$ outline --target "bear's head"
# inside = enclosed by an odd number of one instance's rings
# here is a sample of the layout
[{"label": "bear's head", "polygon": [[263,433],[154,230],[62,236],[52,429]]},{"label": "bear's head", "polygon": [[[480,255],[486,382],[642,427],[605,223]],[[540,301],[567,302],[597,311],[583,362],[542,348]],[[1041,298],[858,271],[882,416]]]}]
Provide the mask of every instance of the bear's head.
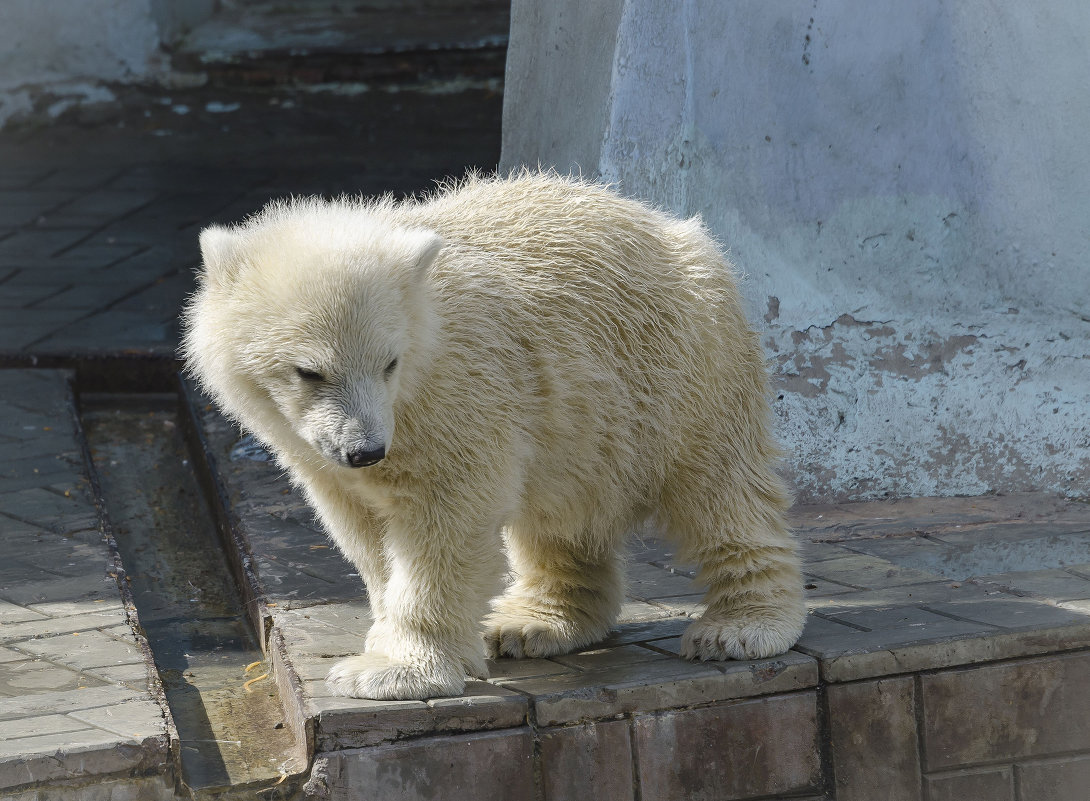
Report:
[{"label": "bear's head", "polygon": [[207,227],[200,236],[203,265],[199,287],[185,311],[186,332],[182,348],[189,370],[228,413],[278,453],[287,449],[304,458],[316,457],[346,468],[368,467],[383,459],[393,444],[396,402],[411,395],[412,383],[425,364],[433,325],[426,274],[444,243],[433,231],[392,226],[368,209],[350,202],[311,199],[272,204],[240,227]]}]

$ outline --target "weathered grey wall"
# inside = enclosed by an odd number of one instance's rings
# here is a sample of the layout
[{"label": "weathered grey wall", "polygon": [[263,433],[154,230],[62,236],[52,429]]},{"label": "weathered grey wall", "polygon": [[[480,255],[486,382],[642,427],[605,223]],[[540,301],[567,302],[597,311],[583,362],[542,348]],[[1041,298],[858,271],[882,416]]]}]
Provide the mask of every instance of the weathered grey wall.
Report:
[{"label": "weathered grey wall", "polygon": [[10,120],[37,110],[55,117],[76,102],[111,102],[113,94],[106,85],[162,80],[169,76],[169,60],[162,51],[161,43],[170,42],[190,26],[211,15],[215,0],[3,0],[0,4],[0,129]]},{"label": "weathered grey wall", "polygon": [[779,377],[777,409],[795,483],[803,500],[1043,489],[1085,495],[1090,468],[1090,97],[1090,4],[1073,0],[1001,5],[987,0],[794,3],[628,0],[599,2],[514,0],[505,98],[503,166],[546,164],[618,182],[624,191],[685,214],[701,214],[745,274],[744,293]]}]

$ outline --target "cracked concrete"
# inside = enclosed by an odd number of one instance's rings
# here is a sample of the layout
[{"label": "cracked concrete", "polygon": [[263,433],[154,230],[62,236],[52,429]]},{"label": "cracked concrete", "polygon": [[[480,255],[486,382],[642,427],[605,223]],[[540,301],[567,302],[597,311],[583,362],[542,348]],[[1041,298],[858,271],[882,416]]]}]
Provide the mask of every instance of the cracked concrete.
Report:
[{"label": "cracked concrete", "polygon": [[775,370],[776,414],[798,498],[804,501],[1044,490],[1085,496],[1090,477],[1090,335],[1087,272],[1090,157],[1083,143],[1065,133],[1090,128],[1090,101],[1072,98],[1073,76],[1087,74],[1083,35],[1090,30],[1090,13],[1071,0],[1004,9],[976,0],[953,7],[935,0],[914,4],[792,6],[688,0],[677,7],[636,0],[613,0],[602,15],[573,0],[557,1],[546,12],[528,0],[514,0],[505,97],[502,168],[539,163],[614,181],[626,192],[684,215],[700,215],[738,266],[744,296]]}]

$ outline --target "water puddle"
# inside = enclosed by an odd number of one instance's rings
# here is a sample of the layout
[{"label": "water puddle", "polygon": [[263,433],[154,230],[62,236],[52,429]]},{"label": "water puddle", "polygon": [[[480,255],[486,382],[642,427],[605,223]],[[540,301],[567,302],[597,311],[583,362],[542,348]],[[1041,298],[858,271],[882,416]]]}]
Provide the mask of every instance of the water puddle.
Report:
[{"label": "water puddle", "polygon": [[294,736],[285,720],[276,686],[231,577],[211,510],[192,471],[191,456],[179,422],[177,398],[165,395],[84,395],[81,399],[83,423],[109,516],[143,627],[148,638],[179,735],[182,779],[198,795],[241,786],[256,790],[276,784],[284,774],[296,774],[306,766],[299,764]]}]

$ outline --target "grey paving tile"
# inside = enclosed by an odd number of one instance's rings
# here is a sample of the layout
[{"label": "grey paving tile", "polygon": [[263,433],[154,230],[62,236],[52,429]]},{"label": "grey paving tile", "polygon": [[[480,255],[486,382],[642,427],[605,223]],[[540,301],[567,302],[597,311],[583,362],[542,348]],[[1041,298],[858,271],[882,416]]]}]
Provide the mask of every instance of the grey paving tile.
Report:
[{"label": "grey paving tile", "polygon": [[489,660],[487,664],[489,669],[491,681],[497,682],[571,673],[575,670],[552,659],[522,659],[502,658],[497,660]]},{"label": "grey paving tile", "polygon": [[1028,594],[1056,601],[1090,599],[1090,579],[1062,568],[1055,568],[1050,570],[1020,571],[995,575],[977,577],[976,581],[983,585],[992,585],[1002,590],[1019,594]]},{"label": "grey paving tile", "polygon": [[52,616],[58,616],[89,613],[101,611],[96,601],[107,603],[118,600],[118,590],[115,580],[106,574],[106,566],[104,558],[98,565],[94,573],[43,581],[7,583],[0,587],[0,598],[29,607]]},{"label": "grey paving tile", "polygon": [[862,588],[872,588],[903,584],[933,582],[938,578],[935,574],[911,568],[902,567],[883,559],[861,554],[854,554],[829,559],[806,566],[806,573],[811,575],[841,584]]},{"label": "grey paving tile", "polygon": [[8,309],[0,317],[0,350],[18,352],[39,341],[71,322],[73,314],[70,310]]},{"label": "grey paving tile", "polygon": [[90,724],[84,722],[65,715],[54,714],[23,718],[19,720],[18,725],[0,728],[0,740],[5,740],[57,734],[69,734],[93,728]]},{"label": "grey paving tile", "polygon": [[539,725],[558,725],[634,712],[652,712],[757,695],[795,690],[816,685],[817,669],[813,660],[801,654],[790,653],[780,658],[750,662],[692,663],[677,659],[638,663],[577,674],[504,682],[506,686],[531,696]]},{"label": "grey paving tile", "polygon": [[86,631],[117,624],[125,621],[124,609],[114,608],[58,618],[51,618],[46,621],[33,621],[9,624],[0,628],[0,642],[11,644],[32,638]]},{"label": "grey paving tile", "polygon": [[0,241],[0,264],[24,267],[29,266],[36,261],[44,260],[65,249],[72,246],[90,234],[90,228],[82,227],[71,227],[66,229],[48,230],[20,230]]},{"label": "grey paving tile", "polygon": [[[47,619],[47,615],[7,601],[0,600],[0,623],[5,624]],[[2,576],[0,576],[0,582],[2,582]]]},{"label": "grey paving tile", "polygon": [[131,637],[129,642],[113,638],[95,630],[57,636],[37,638],[21,642],[20,649],[37,656],[46,658],[56,663],[80,669],[97,668],[129,664],[144,664],[143,655]]},{"label": "grey paving tile", "polygon": [[151,700],[138,700],[114,705],[74,711],[68,714],[69,718],[121,736],[125,738],[142,739],[149,737],[164,736],[166,732],[166,724],[163,711],[157,703]]},{"label": "grey paving tile", "polygon": [[671,599],[662,599],[653,603],[636,600],[628,600],[623,603],[618,618],[618,625],[623,625],[675,618],[685,616],[689,613],[683,607],[683,602],[676,608],[671,607],[669,603]]},{"label": "grey paving tile", "polygon": [[986,599],[1000,596],[998,589],[979,585],[974,582],[954,582],[946,580],[919,584],[899,585],[872,590],[854,591],[850,593],[825,596],[808,597],[808,603],[811,608],[821,612],[837,613],[858,609],[884,608],[973,599]]},{"label": "grey paving tile", "polygon": [[577,670],[589,671],[654,661],[671,658],[664,654],[636,646],[630,645],[623,645],[615,648],[593,649],[567,655],[553,657],[552,661]]},{"label": "grey paving tile", "polygon": [[686,576],[681,576],[650,564],[630,564],[626,570],[627,594],[631,597],[644,600],[701,593],[702,588]]},{"label": "grey paving tile", "polygon": [[302,610],[275,610],[274,618],[282,629],[291,655],[328,656],[346,656],[362,652],[364,648],[366,628],[353,632],[316,620],[308,619]]},{"label": "grey paving tile", "polygon": [[0,721],[10,721],[36,715],[61,713],[112,705],[126,702],[146,699],[146,694],[121,685],[104,685],[92,687],[78,692],[64,691],[53,691],[8,698],[0,698]]},{"label": "grey paving tile", "polygon": [[1045,629],[1083,622],[1090,622],[1090,616],[1071,609],[1060,608],[1033,598],[990,598],[955,601],[944,603],[927,603],[926,608],[942,614],[950,615],[963,620],[974,621],[1001,628],[1014,630]]},{"label": "grey paving tile", "polygon": [[[137,741],[131,738],[123,738],[119,744],[119,735],[96,729],[79,732],[80,741],[73,741],[71,735],[59,734],[0,741],[0,788],[13,787],[32,782],[45,783],[53,781],[129,772],[135,773],[148,772],[159,765],[166,756],[165,738]],[[117,747],[123,743],[127,747]]]},{"label": "grey paving tile", "polygon": [[69,201],[58,206],[36,222],[39,227],[48,228],[97,227],[126,216],[151,202],[157,196],[157,192],[135,189],[118,189],[101,188],[79,194]]},{"label": "grey paving tile", "polygon": [[24,660],[0,663],[0,695],[11,697],[30,696],[43,693],[62,691],[78,692],[91,687],[100,687],[105,683],[96,677],[81,671],[77,668],[66,667],[43,660],[28,659]]}]

